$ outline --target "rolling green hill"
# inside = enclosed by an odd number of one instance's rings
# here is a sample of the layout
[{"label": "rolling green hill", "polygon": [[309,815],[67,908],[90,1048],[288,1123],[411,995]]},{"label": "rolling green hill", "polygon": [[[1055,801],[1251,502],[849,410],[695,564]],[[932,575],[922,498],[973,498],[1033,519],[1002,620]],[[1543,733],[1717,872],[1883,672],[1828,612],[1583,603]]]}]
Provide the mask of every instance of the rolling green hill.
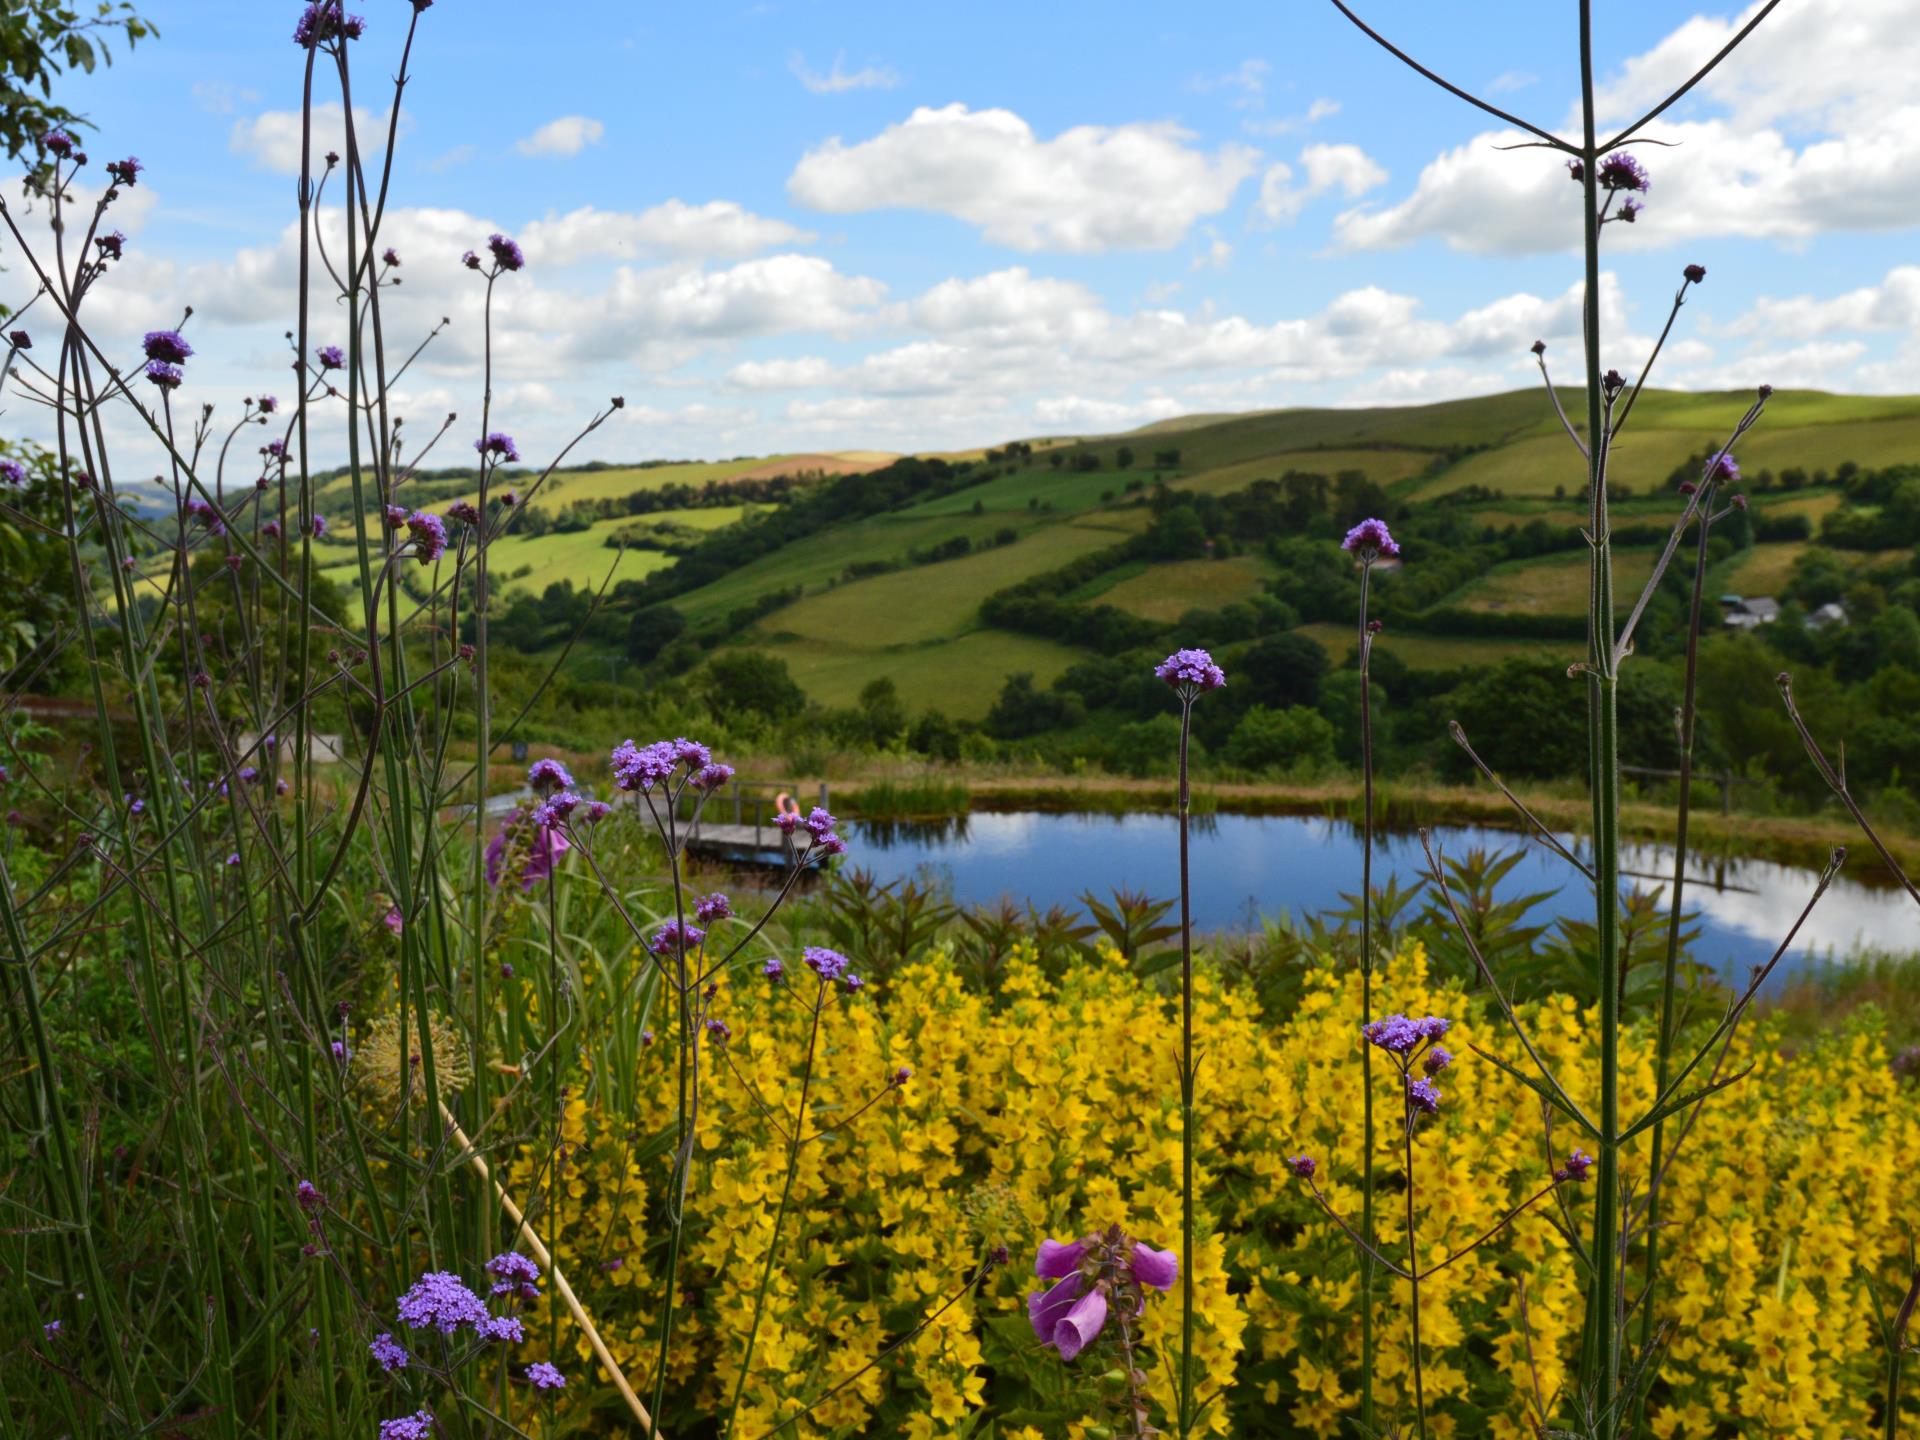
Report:
[{"label": "rolling green hill", "polygon": [[[783,658],[806,691],[829,705],[849,705],[870,680],[890,676],[908,707],[979,719],[1010,673],[1031,671],[1041,686],[1092,652],[1062,634],[994,629],[981,618],[988,597],[1084,563],[1058,601],[1082,609],[1102,607],[1165,631],[1185,615],[1254,601],[1286,578],[1271,541],[1216,529],[1196,553],[1158,556],[1120,548],[1186,499],[1211,515],[1229,515],[1258,482],[1319,475],[1322,494],[1348,484],[1401,517],[1456,515],[1484,534],[1529,528],[1555,537],[1421,598],[1432,625],[1393,637],[1393,651],[1413,668],[1455,669],[1526,652],[1567,653],[1569,627],[1585,609],[1585,549],[1578,541],[1585,467],[1542,393],[1525,391],[1412,407],[1313,409],[1183,417],[1112,437],[1053,437],[924,462],[941,474],[883,507],[856,504],[822,524],[811,521],[719,568],[681,569],[668,549],[628,548],[616,579],[638,582],[628,608],[668,603],[705,644],[752,646]],[[1716,565],[1715,588],[1757,595],[1782,590],[1801,558],[1820,547],[1821,522],[1849,502],[1836,478],[1920,460],[1920,399],[1779,391],[1739,452],[1759,540]],[[1674,483],[1720,444],[1751,396],[1647,391],[1613,457],[1620,588],[1629,604],[1678,508]],[[589,528],[501,540],[493,558],[508,595],[537,597],[558,580],[597,587],[616,558],[607,540],[637,520],[678,526],[676,549],[767,523],[796,498],[744,508],[706,496],[702,508],[595,521]],[[772,474],[779,458],[559,472],[541,502],[616,501],[637,490]],[[876,467],[887,458],[843,452],[827,461],[800,497],[842,483],[831,474]],[[1352,642],[1343,626],[1309,613],[1296,628],[1341,659]],[[1852,552],[1859,564],[1885,564],[1901,552]],[[1570,414],[1583,408],[1578,392],[1562,393]]]}]

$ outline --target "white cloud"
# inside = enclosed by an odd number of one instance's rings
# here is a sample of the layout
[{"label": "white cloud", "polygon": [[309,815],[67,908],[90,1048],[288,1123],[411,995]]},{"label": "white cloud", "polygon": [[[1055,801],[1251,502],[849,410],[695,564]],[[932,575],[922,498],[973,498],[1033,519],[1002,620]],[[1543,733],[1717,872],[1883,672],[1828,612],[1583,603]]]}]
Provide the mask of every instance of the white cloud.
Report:
[{"label": "white cloud", "polygon": [[[1920,224],[1920,109],[1910,79],[1920,63],[1920,35],[1909,0],[1798,0],[1774,13],[1692,93],[1644,133],[1665,145],[1640,151],[1656,180],[1643,219],[1631,228],[1610,226],[1608,243],[1646,249],[1711,235],[1735,235],[1797,242],[1825,232],[1900,229]],[[1496,148],[1532,138],[1515,131],[1486,132],[1438,156],[1424,168],[1410,195],[1382,210],[1355,210],[1336,221],[1336,239],[1349,249],[1390,248],[1434,236],[1457,250],[1507,255],[1570,248],[1578,243],[1578,197],[1555,156],[1537,150],[1501,151]],[[1730,17],[1695,16],[1622,66],[1595,97],[1603,116],[1615,125],[1637,119],[1714,55],[1758,9],[1757,3]]]},{"label": "white cloud", "polygon": [[1224,270],[1230,265],[1234,246],[1216,234],[1211,236],[1206,246],[1192,261],[1190,268],[1197,271],[1205,269]]},{"label": "white cloud", "polygon": [[563,157],[577,155],[590,145],[597,144],[605,135],[605,126],[599,119],[581,115],[568,115],[549,121],[515,143],[515,150],[523,156],[554,156]]},{"label": "white cloud", "polygon": [[[1798,241],[1826,231],[1894,229],[1920,224],[1920,108],[1920,103],[1897,110],[1838,138],[1813,141],[1797,148],[1776,128],[1744,129],[1721,119],[1664,125],[1659,133],[1674,147],[1640,152],[1654,179],[1643,217],[1633,226],[1609,226],[1608,245],[1645,249],[1716,234]],[[1335,240],[1348,249],[1392,249],[1431,235],[1460,251],[1509,254],[1571,249],[1579,242],[1579,194],[1560,159],[1540,150],[1503,151],[1496,149],[1528,138],[1511,130],[1482,134],[1428,163],[1408,197],[1384,210],[1354,209],[1336,219]]]},{"label": "white cloud", "polygon": [[1230,92],[1232,97],[1229,102],[1236,108],[1256,108],[1262,105],[1266,80],[1272,69],[1270,62],[1257,58],[1249,58],[1229,72],[1214,77],[1196,77],[1192,88],[1203,93],[1219,90]]},{"label": "white cloud", "polygon": [[1322,97],[1314,100],[1303,114],[1248,121],[1244,122],[1249,133],[1270,137],[1276,137],[1306,129],[1340,112],[1340,102]]},{"label": "white cloud", "polygon": [[[249,119],[236,120],[229,135],[229,150],[250,159],[255,167],[291,175],[300,174],[303,119],[299,111],[265,111]],[[325,170],[324,155],[330,151],[344,156],[347,152],[344,108],[336,101],[313,105],[311,125],[312,173],[317,177]],[[385,147],[391,111],[378,114],[360,105],[353,108],[353,131],[366,164],[372,165]],[[410,118],[402,111],[400,128],[403,135],[410,127]]]},{"label": "white cloud", "polygon": [[1177,416],[1187,408],[1172,397],[1163,395],[1136,401],[1115,401],[1071,395],[1040,399],[1034,406],[1035,416],[1049,428],[1077,433],[1100,431],[1111,432]]},{"label": "white cloud", "polygon": [[519,236],[532,256],[543,263],[559,266],[599,256],[626,257],[645,255],[691,259],[739,258],[775,248],[812,241],[812,234],[779,220],[754,214],[735,202],[715,200],[696,205],[675,198],[636,214],[604,211],[589,206],[528,224]]},{"label": "white cloud", "polygon": [[743,362],[728,371],[727,378],[730,384],[746,390],[782,390],[820,387],[831,382],[835,373],[832,364],[821,356]]},{"label": "white cloud", "polygon": [[1005,109],[974,111],[959,103],[937,109],[923,108],[869,140],[849,145],[837,137],[806,153],[787,182],[796,202],[830,213],[852,213],[887,208],[910,208],[952,215],[980,228],[986,239],[1018,250],[1092,253],[1120,249],[1167,249],[1179,243],[1198,219],[1223,210],[1258,158],[1247,146],[1227,145],[1211,156],[1189,144],[1191,134],[1171,125],[1139,123],[1115,127],[1079,126],[1042,141],[1023,118]]},{"label": "white cloud", "polygon": [[1749,313],[1727,327],[1729,333],[1806,339],[1841,331],[1893,330],[1906,332],[1920,339],[1920,266],[1906,265],[1893,268],[1880,285],[1864,287],[1825,300],[1806,295],[1780,299],[1764,297],[1757,301]]},{"label": "white cloud", "polygon": [[1307,177],[1305,185],[1293,185],[1294,169],[1283,162],[1275,162],[1264,175],[1256,209],[1261,218],[1271,224],[1286,224],[1297,218],[1309,202],[1336,189],[1352,200],[1387,182],[1387,172],[1355,144],[1315,144],[1302,151],[1299,158]]},{"label": "white cloud", "polygon": [[829,71],[822,73],[811,69],[802,54],[796,52],[790,59],[790,69],[808,91],[816,95],[835,94],[862,89],[891,89],[899,85],[899,76],[891,66],[871,65],[852,71],[846,70],[844,52],[837,54]]}]

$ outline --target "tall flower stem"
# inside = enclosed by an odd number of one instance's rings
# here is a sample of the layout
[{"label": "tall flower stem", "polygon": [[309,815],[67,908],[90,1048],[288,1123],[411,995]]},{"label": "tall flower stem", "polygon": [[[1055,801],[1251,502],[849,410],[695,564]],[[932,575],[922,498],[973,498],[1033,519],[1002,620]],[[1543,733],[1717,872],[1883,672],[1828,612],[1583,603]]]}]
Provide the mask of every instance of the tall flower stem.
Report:
[{"label": "tall flower stem", "polygon": [[[1362,982],[1363,1027],[1373,1021],[1373,958],[1371,912],[1374,808],[1370,675],[1372,637],[1367,619],[1372,560],[1362,558],[1359,612],[1360,711],[1363,793],[1363,863],[1362,868],[1360,962]],[[1372,1046],[1363,1044],[1363,1110],[1361,1300],[1362,1374],[1361,1381],[1361,1421],[1363,1432],[1371,1434],[1374,1423],[1374,1397],[1375,1341],[1373,1323],[1373,1291],[1377,1271],[1371,1254],[1374,1243],[1374,1165],[1376,1142],[1373,1087]]]},{"label": "tall flower stem", "polygon": [[1619,888],[1617,665],[1613,640],[1613,581],[1606,466],[1608,447],[1602,396],[1599,245],[1602,219],[1592,37],[1592,0],[1580,0],[1578,14],[1581,89],[1584,288],[1583,296],[1591,547],[1588,679],[1598,988],[1600,1015],[1600,1081],[1590,1309],[1587,1318],[1590,1371],[1584,1378],[1598,1414],[1614,1412],[1619,1367],[1619,1063],[1620,994],[1618,918]]},{"label": "tall flower stem", "polygon": [[1409,1115],[1405,1128],[1404,1147],[1406,1171],[1405,1206],[1410,1297],[1411,1341],[1411,1362],[1416,1402],[1416,1434],[1423,1440],[1426,1435],[1421,1344],[1420,1270],[1417,1253],[1413,1148],[1414,1128]]},{"label": "tall flower stem", "polygon": [[[1679,771],[1674,868],[1661,997],[1660,1024],[1656,1061],[1656,1094],[1665,1094],[1669,1081],[1675,1017],[1675,1004],[1690,823],[1691,781],[1693,768],[1699,645],[1712,513],[1713,469],[1710,465],[1700,506],[1686,645],[1682,702],[1678,719]],[[1653,1127],[1645,1223],[1646,1247],[1640,1339],[1642,1351],[1652,1342],[1654,1327],[1659,1241],[1659,1183],[1663,1170],[1664,1118]]]},{"label": "tall flower stem", "polygon": [[1182,1293],[1180,1368],[1178,1378],[1178,1432],[1183,1440],[1191,1433],[1193,1383],[1192,1368],[1194,1321],[1194,1176],[1195,1072],[1193,1048],[1193,990],[1189,844],[1190,814],[1190,746],[1193,693],[1183,689],[1178,764],[1178,828],[1182,996],[1181,1067],[1182,1121],[1182,1248],[1180,1270]]}]

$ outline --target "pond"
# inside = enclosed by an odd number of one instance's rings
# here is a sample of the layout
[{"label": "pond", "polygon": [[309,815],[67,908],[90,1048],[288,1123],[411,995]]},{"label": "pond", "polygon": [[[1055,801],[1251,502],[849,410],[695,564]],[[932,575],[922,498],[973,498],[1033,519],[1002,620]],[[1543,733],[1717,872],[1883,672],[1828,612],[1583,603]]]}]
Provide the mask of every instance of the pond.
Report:
[{"label": "pond", "polygon": [[[1177,820],[1171,814],[975,813],[936,823],[854,822],[850,863],[887,880],[917,875],[938,880],[964,906],[1007,898],[1044,909],[1056,904],[1078,908],[1080,893],[1125,886],[1163,898],[1177,895]],[[1195,815],[1190,852],[1195,925],[1200,930],[1246,930],[1261,916],[1303,915],[1342,907],[1341,895],[1359,893],[1361,832],[1349,822],[1320,816]],[[1816,871],[1766,861],[1696,855],[1688,871],[1687,909],[1698,913],[1694,958],[1734,979],[1765,963],[1815,889]],[[1903,892],[1848,879],[1844,870],[1812,914],[1775,976],[1776,981],[1811,959],[1844,957],[1862,948],[1920,950],[1920,914]],[[1526,851],[1496,891],[1501,899],[1551,890],[1533,914],[1535,924],[1563,916],[1592,919],[1591,890],[1571,866],[1517,832],[1481,827],[1434,827],[1431,840],[1441,855],[1463,858],[1470,849]],[[1376,837],[1375,886],[1417,884],[1427,864],[1416,834],[1398,833]],[[1624,885],[1664,890],[1672,876],[1673,850],[1646,844],[1626,851]],[[1856,868],[1871,859],[1862,845],[1852,852]],[[1561,841],[1585,858],[1585,848],[1569,835]]]}]

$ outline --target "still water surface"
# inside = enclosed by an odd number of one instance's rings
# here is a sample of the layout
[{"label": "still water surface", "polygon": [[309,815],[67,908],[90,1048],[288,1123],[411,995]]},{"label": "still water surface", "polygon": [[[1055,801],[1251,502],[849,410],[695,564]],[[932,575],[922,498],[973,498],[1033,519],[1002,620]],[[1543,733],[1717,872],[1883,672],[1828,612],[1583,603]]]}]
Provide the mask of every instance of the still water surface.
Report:
[{"label": "still water surface", "polygon": [[[886,880],[919,874],[940,880],[964,906],[1008,898],[1044,909],[1054,904],[1078,907],[1080,893],[1126,886],[1166,898],[1177,894],[1177,821],[1169,814],[977,813],[934,824],[856,822],[852,863]],[[1257,915],[1306,914],[1341,906],[1340,894],[1357,894],[1360,869],[1360,832],[1344,819],[1219,814],[1193,817],[1192,866],[1195,924],[1202,930],[1245,929]],[[1766,961],[1814,890],[1817,872],[1770,862],[1698,855],[1688,871],[1687,909],[1699,912],[1695,958],[1735,978]],[[1812,958],[1844,957],[1861,948],[1920,950],[1920,913],[1904,893],[1849,878],[1843,869],[1776,972],[1776,980]],[[1534,914],[1535,924],[1558,916],[1591,919],[1591,889],[1563,861],[1515,832],[1468,826],[1435,827],[1431,839],[1442,855],[1463,856],[1473,847],[1527,852],[1499,888],[1500,898],[1553,890]],[[1417,884],[1426,862],[1416,835],[1395,833],[1376,839],[1375,887],[1395,877],[1403,888]],[[1625,855],[1626,884],[1663,889],[1672,876],[1672,849],[1635,845]],[[1864,866],[1863,845],[1849,865]],[[1572,836],[1561,840],[1586,857]]]}]

